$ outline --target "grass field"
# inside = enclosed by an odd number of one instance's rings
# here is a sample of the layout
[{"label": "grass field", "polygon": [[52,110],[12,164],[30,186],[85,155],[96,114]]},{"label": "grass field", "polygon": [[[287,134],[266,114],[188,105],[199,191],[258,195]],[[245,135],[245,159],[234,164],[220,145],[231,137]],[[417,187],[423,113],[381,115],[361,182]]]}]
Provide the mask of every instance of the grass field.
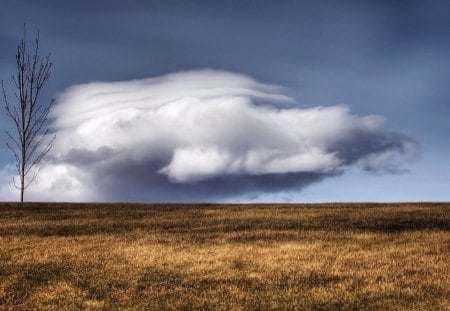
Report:
[{"label": "grass field", "polygon": [[0,310],[70,310],[75,309],[98,310],[393,310],[450,310],[450,204],[334,204],[312,205],[163,205],[101,204],[26,204],[0,203]]}]

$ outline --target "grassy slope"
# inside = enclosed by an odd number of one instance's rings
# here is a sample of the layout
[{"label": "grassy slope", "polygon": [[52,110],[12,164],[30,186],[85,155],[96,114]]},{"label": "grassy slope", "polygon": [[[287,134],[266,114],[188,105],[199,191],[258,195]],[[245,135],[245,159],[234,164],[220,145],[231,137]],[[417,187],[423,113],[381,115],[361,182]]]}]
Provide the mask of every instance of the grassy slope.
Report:
[{"label": "grassy slope", "polygon": [[243,310],[265,309],[332,310],[450,310],[450,204],[394,204],[274,205],[176,205],[28,204],[22,209],[17,204],[0,203],[0,309],[127,309],[158,310],[162,309]]}]

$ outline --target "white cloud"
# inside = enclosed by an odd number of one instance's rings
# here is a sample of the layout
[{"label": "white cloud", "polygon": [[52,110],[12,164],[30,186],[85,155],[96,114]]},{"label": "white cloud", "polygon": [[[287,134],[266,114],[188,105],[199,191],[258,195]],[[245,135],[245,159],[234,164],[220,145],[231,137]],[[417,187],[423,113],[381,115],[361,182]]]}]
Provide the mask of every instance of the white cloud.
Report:
[{"label": "white cloud", "polygon": [[[19,198],[17,193],[17,189],[14,186],[13,178],[15,171],[15,169],[13,165],[8,165],[6,166],[0,170],[0,198],[4,201],[15,201]],[[17,183],[17,178],[16,181]]]},{"label": "white cloud", "polygon": [[[395,133],[385,133],[380,130],[382,119],[377,116],[356,117],[344,106],[321,107],[304,109],[284,105],[295,102],[279,87],[260,83],[249,77],[224,71],[202,70],[166,75],[158,78],[120,82],[91,83],[71,87],[60,96],[53,112],[53,127],[58,137],[53,150],[42,167],[39,178],[29,191],[29,198],[47,200],[172,200],[177,197],[189,197],[189,192],[195,192],[196,187],[204,189],[199,198],[208,196],[208,190],[214,196],[233,195],[233,190],[214,189],[215,181],[230,178],[243,181],[243,192],[276,191],[282,188],[304,185],[329,175],[339,174],[351,165],[360,165],[374,171],[392,171],[398,165],[389,160],[395,155],[401,154],[414,142],[406,136]],[[290,174],[289,183],[280,182],[284,174]],[[272,181],[266,176],[279,176]],[[135,193],[150,189],[141,195]],[[271,182],[281,184],[270,187]],[[179,196],[185,190],[185,196]]]}]

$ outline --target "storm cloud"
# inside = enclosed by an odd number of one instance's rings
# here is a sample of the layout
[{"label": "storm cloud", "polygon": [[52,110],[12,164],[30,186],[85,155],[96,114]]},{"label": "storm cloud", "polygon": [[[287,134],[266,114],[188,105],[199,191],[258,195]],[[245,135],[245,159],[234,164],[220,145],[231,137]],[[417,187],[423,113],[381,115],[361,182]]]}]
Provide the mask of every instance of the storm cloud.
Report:
[{"label": "storm cloud", "polygon": [[356,116],[344,106],[335,106],[300,109],[282,87],[261,83],[248,76],[230,72],[211,70],[199,70],[170,74],[155,78],[118,82],[98,82],[72,86],[59,96],[53,111],[52,129],[56,132],[57,140],[52,151],[41,166],[39,178],[29,189],[30,197],[37,200],[116,201],[208,201],[241,196],[250,198],[259,194],[293,190],[299,191],[304,187],[329,177],[341,174],[351,167],[357,166],[366,171],[378,173],[396,173],[404,171],[403,161],[415,153],[415,141],[405,134],[382,131],[383,119],[378,116]]}]

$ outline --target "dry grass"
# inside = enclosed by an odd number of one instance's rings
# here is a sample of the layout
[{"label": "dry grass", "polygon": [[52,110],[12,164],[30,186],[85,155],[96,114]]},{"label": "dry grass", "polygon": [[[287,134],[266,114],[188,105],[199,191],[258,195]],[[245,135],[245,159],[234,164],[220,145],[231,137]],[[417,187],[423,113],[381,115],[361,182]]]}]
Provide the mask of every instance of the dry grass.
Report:
[{"label": "dry grass", "polygon": [[177,205],[27,204],[22,208],[14,203],[2,203],[0,207],[0,309],[68,310],[73,309],[100,310],[344,310],[450,310],[450,204],[378,204],[288,205]]}]

